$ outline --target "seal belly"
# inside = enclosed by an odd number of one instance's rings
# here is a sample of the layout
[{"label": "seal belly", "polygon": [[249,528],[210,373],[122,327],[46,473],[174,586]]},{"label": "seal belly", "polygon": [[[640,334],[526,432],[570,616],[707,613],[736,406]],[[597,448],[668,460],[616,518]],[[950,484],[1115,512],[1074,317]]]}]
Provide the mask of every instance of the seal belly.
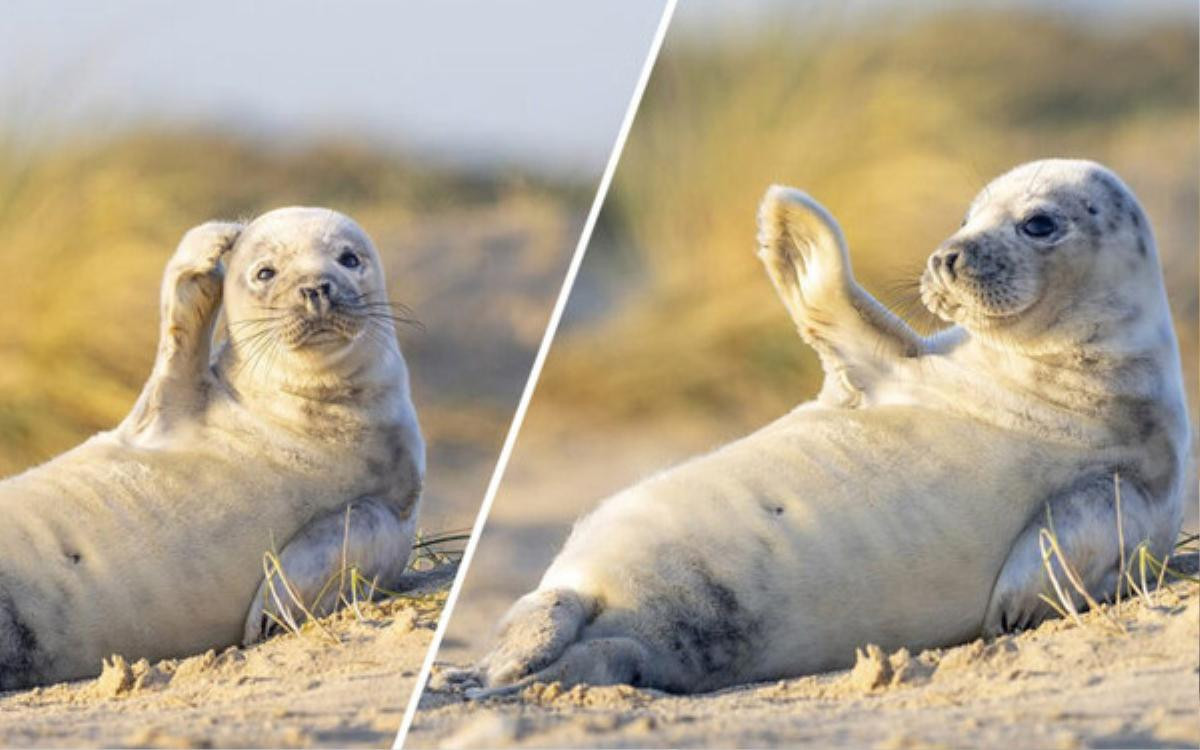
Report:
[{"label": "seal belly", "polygon": [[25,623],[33,630],[46,657],[37,682],[77,678],[98,672],[103,658],[117,652],[132,659],[180,656],[238,642],[243,618],[262,574],[262,553],[285,543],[320,507],[333,505],[330,477],[301,474],[295,465],[265,461],[259,455],[250,467],[228,436],[210,436],[207,450],[148,449],[122,444],[110,433],[99,435],[46,464],[0,483],[0,512],[7,521],[1,535],[5,559],[2,585],[20,605]]},{"label": "seal belly", "polygon": [[[888,648],[918,648],[960,642],[977,635],[992,585],[1012,541],[1062,471],[1024,437],[953,416],[907,407],[889,406],[855,410],[802,408],[744,439],[656,476],[612,498],[581,522],[542,583],[542,588],[569,585],[606,603],[596,630],[630,629],[669,652],[678,650],[678,623],[688,622],[704,652],[683,655],[691,680],[701,680],[709,687],[836,668],[852,663],[855,647],[873,642]],[[678,609],[677,616],[660,611],[666,606]]]}]

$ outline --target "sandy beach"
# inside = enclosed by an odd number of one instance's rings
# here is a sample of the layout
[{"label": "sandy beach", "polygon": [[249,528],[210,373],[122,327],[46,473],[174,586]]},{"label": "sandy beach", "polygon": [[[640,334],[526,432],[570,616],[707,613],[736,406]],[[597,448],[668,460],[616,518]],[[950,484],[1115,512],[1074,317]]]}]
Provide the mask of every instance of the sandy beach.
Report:
[{"label": "sandy beach", "polygon": [[348,609],[303,628],[300,633],[280,635],[258,645],[157,662],[110,662],[98,678],[0,695],[0,746],[11,747],[391,747],[457,566],[449,564],[425,573],[409,575],[404,595]]},{"label": "sandy beach", "polygon": [[1026,633],[913,655],[903,651],[887,655],[873,647],[861,653],[854,669],[691,696],[676,696],[624,686],[563,689],[558,685],[535,684],[516,696],[472,702],[449,690],[427,690],[406,747],[772,747],[979,748],[1194,747],[1200,744],[1200,599],[1195,583],[1181,583],[1158,592],[1153,607],[1135,601],[1083,615],[1082,625],[1058,619]]}]

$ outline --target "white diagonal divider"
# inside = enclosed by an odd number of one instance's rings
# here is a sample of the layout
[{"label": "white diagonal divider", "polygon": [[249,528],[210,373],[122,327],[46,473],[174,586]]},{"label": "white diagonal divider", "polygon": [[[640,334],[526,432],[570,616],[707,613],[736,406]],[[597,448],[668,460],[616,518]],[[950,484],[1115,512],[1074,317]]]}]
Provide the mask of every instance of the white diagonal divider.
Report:
[{"label": "white diagonal divider", "polygon": [[480,537],[504,474],[547,355],[560,321],[584,255],[592,235],[641,100],[675,10],[677,0],[667,0],[605,169],[541,342],[530,373],[491,478],[432,641],[417,679],[393,747],[400,750],[407,735],[462,587]]}]

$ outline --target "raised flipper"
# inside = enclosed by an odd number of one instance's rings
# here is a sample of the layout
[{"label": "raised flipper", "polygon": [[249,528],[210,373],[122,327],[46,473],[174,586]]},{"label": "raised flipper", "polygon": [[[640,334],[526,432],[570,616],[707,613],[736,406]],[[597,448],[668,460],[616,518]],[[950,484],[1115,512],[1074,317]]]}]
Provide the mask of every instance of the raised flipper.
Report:
[{"label": "raised flipper", "polygon": [[898,317],[867,293],[854,279],[844,237],[834,218],[818,203],[800,190],[776,185],[767,191],[759,210],[758,255],[803,339],[818,352],[827,377],[819,399],[826,403],[849,406],[860,404],[872,385],[891,371],[896,360],[916,358],[926,351],[926,342]]},{"label": "raised flipper", "polygon": [[221,259],[230,249],[244,227],[238,223],[209,222],[187,231],[167,265],[161,289],[161,324],[159,345],[153,369],[132,411],[120,428],[127,438],[141,442],[152,442],[180,420],[190,421],[203,406],[211,386],[209,370],[213,327],[221,301],[223,278]]},{"label": "raised flipper", "polygon": [[331,613],[352,596],[352,569],[356,569],[364,580],[384,588],[395,587],[407,565],[415,533],[415,512],[400,514],[394,505],[374,498],[363,498],[315,519],[302,528],[277,555],[278,565],[268,559],[264,576],[252,601],[245,621],[243,643],[250,644],[268,637],[280,622],[301,624],[309,612],[318,617]]}]

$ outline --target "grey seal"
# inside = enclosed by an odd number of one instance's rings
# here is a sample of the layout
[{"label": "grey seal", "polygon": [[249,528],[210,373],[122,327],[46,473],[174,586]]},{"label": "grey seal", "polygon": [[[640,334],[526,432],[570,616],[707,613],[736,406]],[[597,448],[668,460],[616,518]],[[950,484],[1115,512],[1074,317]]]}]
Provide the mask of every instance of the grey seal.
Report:
[{"label": "grey seal", "polygon": [[[377,252],[367,234],[350,218],[329,209],[292,207],[268,212],[246,225],[210,221],[187,232],[167,266],[162,286],[160,343],[152,372],[130,414],[117,426],[46,463],[0,483],[0,687],[8,689],[93,675],[109,654],[152,659],[184,655],[264,637],[275,617],[301,613],[289,596],[271,597],[265,569],[281,587],[280,573],[314,613],[331,610],[337,594],[321,587],[345,565],[355,565],[367,576],[393,586],[410,556],[422,488],[425,454]],[[264,552],[276,549],[283,571],[264,567]]]},{"label": "grey seal", "polygon": [[872,642],[887,649],[939,647],[1035,624],[1053,613],[1038,597],[1047,589],[1037,537],[1049,516],[1066,557],[1097,599],[1115,591],[1119,556],[1114,482],[1119,482],[1126,556],[1143,540],[1160,557],[1169,551],[1181,524],[1183,471],[1190,439],[1177,348],[1150,224],[1132,193],[1111,171],[1093,162],[1055,159],[1021,165],[990,183],[972,203],[960,228],[931,254],[921,280],[922,299],[951,326],[925,338],[869,295],[854,279],[841,229],[825,209],[798,189],[772,187],[760,207],[759,256],[802,338],[820,354],[826,379],[818,397],[743,439],[649,478],[605,500],[578,524],[534,591],[519,600],[501,622],[495,647],[471,668],[444,673],[475,697],[513,690],[532,681],[639,685],[684,693],[849,667],[857,648]]}]

